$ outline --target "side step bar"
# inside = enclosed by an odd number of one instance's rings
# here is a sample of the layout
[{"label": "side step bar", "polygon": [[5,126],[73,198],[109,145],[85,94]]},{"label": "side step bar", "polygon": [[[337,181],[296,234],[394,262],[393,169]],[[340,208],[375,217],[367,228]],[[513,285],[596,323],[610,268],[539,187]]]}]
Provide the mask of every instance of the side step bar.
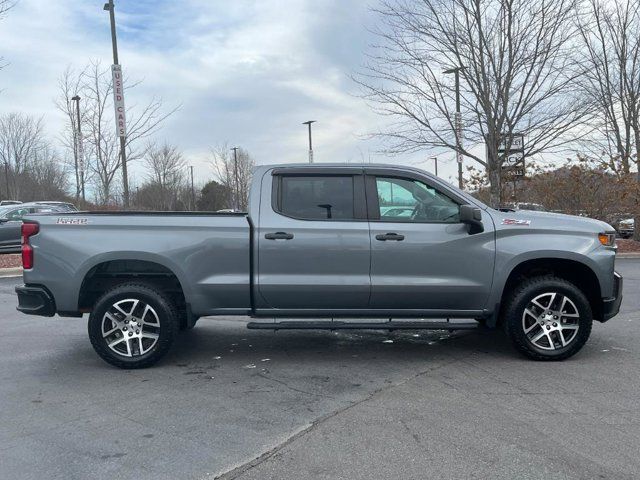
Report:
[{"label": "side step bar", "polygon": [[470,330],[478,328],[478,322],[464,323],[414,321],[365,322],[320,321],[282,321],[280,322],[250,322],[246,325],[248,329],[278,330],[286,329],[307,330],[350,330],[359,329],[382,330]]}]

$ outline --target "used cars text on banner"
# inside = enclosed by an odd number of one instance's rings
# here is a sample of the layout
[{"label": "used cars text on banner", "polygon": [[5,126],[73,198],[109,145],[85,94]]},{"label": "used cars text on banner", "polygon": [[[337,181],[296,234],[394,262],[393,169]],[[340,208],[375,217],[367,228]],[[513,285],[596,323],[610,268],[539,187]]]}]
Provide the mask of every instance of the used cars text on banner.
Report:
[{"label": "used cars text on banner", "polygon": [[126,119],[125,114],[124,93],[122,73],[121,66],[117,64],[112,64],[112,70],[113,86],[114,100],[115,118],[117,133],[119,137],[126,137]]}]

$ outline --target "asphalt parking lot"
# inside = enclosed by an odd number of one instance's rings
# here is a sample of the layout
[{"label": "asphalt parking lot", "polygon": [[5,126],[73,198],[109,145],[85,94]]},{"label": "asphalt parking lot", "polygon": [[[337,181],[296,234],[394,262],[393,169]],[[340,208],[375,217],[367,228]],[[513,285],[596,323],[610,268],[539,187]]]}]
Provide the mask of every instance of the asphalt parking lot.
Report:
[{"label": "asphalt parking lot", "polygon": [[640,467],[640,407],[638,401],[640,385],[640,260],[620,259],[617,266],[625,278],[622,314],[604,325],[596,323],[589,343],[578,355],[563,363],[538,363],[525,360],[513,351],[502,335],[489,332],[278,332],[245,330],[244,319],[202,319],[193,331],[182,334],[169,356],[157,367],[139,371],[120,371],[105,364],[94,354],[86,335],[86,320],[30,317],[16,312],[13,288],[21,278],[0,279],[0,479],[212,479],[218,477],[248,479],[496,478],[500,479],[637,478]]}]

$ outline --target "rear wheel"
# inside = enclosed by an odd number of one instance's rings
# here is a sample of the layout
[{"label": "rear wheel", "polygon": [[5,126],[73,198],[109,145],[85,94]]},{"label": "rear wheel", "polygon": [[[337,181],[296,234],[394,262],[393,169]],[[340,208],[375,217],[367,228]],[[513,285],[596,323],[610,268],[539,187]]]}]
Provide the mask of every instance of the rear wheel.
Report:
[{"label": "rear wheel", "polygon": [[592,312],[588,301],[583,292],[570,282],[560,278],[550,276],[529,279],[520,284],[513,293],[505,309],[503,321],[506,333],[516,348],[530,358],[537,360],[562,360],[570,357],[579,351],[589,338],[592,326]]},{"label": "rear wheel", "polygon": [[166,354],[174,340],[178,327],[177,313],[173,304],[163,293],[151,285],[128,283],[120,285],[105,293],[96,303],[88,321],[88,331],[91,342],[98,355],[107,362],[120,368],[143,368],[153,365]]}]

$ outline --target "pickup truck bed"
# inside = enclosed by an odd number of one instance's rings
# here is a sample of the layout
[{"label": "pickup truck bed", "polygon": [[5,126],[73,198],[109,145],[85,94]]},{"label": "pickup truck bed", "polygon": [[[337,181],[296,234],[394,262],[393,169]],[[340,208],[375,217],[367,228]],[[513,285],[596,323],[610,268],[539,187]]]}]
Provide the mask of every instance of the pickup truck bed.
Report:
[{"label": "pickup truck bed", "polygon": [[[44,284],[55,300],[56,311],[62,315],[89,309],[91,299],[80,298],[81,293],[92,298],[114,283],[122,275],[138,278],[161,277],[164,273],[175,275],[193,311],[223,314],[247,314],[251,311],[250,288],[250,225],[246,214],[223,213],[141,212],[83,212],[78,214],[41,216],[37,220],[41,229],[31,242],[38,267],[27,273],[30,284]],[[90,292],[85,290],[87,278],[103,278]],[[43,245],[55,251],[56,255],[39,255]]]}]

